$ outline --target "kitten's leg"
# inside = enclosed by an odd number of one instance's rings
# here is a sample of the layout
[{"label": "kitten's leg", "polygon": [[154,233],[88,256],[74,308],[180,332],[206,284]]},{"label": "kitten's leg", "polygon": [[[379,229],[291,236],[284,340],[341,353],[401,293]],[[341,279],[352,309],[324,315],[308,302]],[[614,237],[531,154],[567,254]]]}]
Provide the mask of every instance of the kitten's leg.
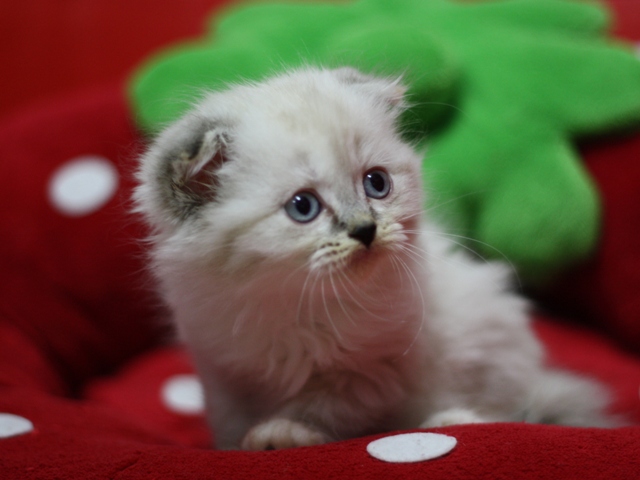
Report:
[{"label": "kitten's leg", "polygon": [[255,395],[248,395],[234,392],[223,383],[216,380],[215,375],[210,375],[202,379],[206,392],[208,420],[214,435],[216,448],[224,450],[232,449],[259,450],[278,449],[322,444],[330,441],[329,437],[309,423],[295,420],[304,416],[301,412],[308,399],[303,395],[304,400],[294,399],[275,411],[267,404],[255,402]]},{"label": "kitten's leg", "polygon": [[608,395],[602,386],[589,379],[559,370],[545,369],[528,381],[529,391],[516,403],[497,408],[490,413],[479,414],[471,408],[452,408],[438,411],[421,424],[422,429],[459,424],[466,424],[513,421],[519,422],[556,424],[585,427],[607,427],[624,426],[624,419],[605,413],[608,402]]},{"label": "kitten's leg", "polygon": [[439,427],[462,424],[488,423],[490,420],[481,416],[471,409],[459,408],[452,408],[438,412],[428,417],[420,426],[422,428],[430,428]]},{"label": "kitten's leg", "polygon": [[202,378],[203,385],[206,393],[205,397],[208,422],[214,438],[215,448],[222,450],[241,449],[241,442],[246,433],[255,422],[255,415],[240,395],[236,395],[228,389],[221,383],[217,381],[213,374]]},{"label": "kitten's leg", "polygon": [[613,427],[625,425],[624,419],[606,413],[610,399],[609,392],[601,385],[590,379],[571,373],[554,369],[545,369],[540,374],[537,381],[531,383],[531,387],[524,411],[523,420],[532,423],[546,423],[585,427]]},{"label": "kitten's leg", "polygon": [[260,423],[250,429],[242,443],[243,448],[254,449],[282,448],[315,445],[346,438],[350,438],[372,431],[388,430],[398,425],[394,417],[404,410],[406,396],[401,388],[392,389],[387,383],[382,387],[363,376],[346,372],[334,372],[314,376],[300,393],[283,404]]},{"label": "kitten's leg", "polygon": [[267,418],[254,426],[249,430],[242,441],[242,448],[248,450],[264,450],[288,448],[303,446],[311,446],[326,443],[331,440],[321,429],[313,424],[314,413],[309,407],[309,398],[303,394],[288,402]]},{"label": "kitten's leg", "polygon": [[257,425],[250,429],[242,441],[242,448],[246,450],[263,450],[289,448],[303,446],[312,446],[325,443],[329,440],[323,433],[305,424],[285,418],[272,418]]}]

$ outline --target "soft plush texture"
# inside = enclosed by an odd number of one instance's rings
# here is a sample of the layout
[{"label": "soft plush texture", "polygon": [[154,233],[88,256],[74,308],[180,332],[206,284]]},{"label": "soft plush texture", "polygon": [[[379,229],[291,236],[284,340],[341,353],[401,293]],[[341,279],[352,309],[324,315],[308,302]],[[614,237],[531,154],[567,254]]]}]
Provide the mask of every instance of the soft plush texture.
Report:
[{"label": "soft plush texture", "polygon": [[72,93],[89,86],[126,78],[142,59],[160,46],[202,34],[205,29],[203,19],[220,6],[233,0],[184,0],[159,4],[156,0],[133,0],[125,2],[115,2],[107,0],[90,0],[82,3],[64,4],[42,0],[32,0],[28,2],[6,1],[0,3],[0,63],[3,67],[2,88],[0,92],[0,116],[56,95]]},{"label": "soft plush texture", "polygon": [[[458,443],[448,455],[422,463],[385,463],[368,456],[368,442],[392,433],[309,448],[257,453],[215,451],[208,449],[208,434],[202,416],[172,411],[162,399],[168,381],[193,373],[186,352],[170,343],[165,314],[154,298],[144,264],[141,224],[128,214],[133,162],[142,140],[134,125],[121,85],[113,85],[42,104],[0,124],[0,183],[3,194],[0,212],[0,411],[31,420],[35,429],[20,436],[0,439],[0,477],[9,479],[102,478],[142,479],[155,478],[310,478],[507,479],[523,477],[546,479],[569,478],[634,478],[640,469],[640,346],[638,293],[640,289],[640,188],[640,134],[583,144],[581,151],[602,198],[603,218],[600,243],[594,257],[568,273],[546,292],[547,307],[557,315],[538,315],[535,330],[547,347],[553,363],[592,375],[610,387],[614,398],[613,411],[626,414],[632,426],[605,430],[519,424],[460,425],[431,431],[456,437]],[[84,214],[71,217],[58,211],[49,198],[50,181],[61,166],[88,156],[99,156],[118,169],[118,190],[105,202]],[[634,2],[614,0],[621,22],[618,33],[640,42],[640,7]],[[556,313],[570,312],[573,324]],[[613,341],[602,330],[617,335]]]},{"label": "soft plush texture", "polygon": [[140,69],[131,88],[133,104],[140,125],[151,132],[180,115],[203,88],[218,88],[230,82],[257,79],[288,66],[318,62],[325,65],[350,65],[380,74],[404,74],[411,105],[405,120],[412,135],[419,139],[427,138],[428,151],[424,166],[435,201],[431,206],[457,233],[478,240],[472,246],[486,256],[507,258],[517,266],[523,279],[539,283],[561,268],[585,257],[596,246],[600,212],[598,195],[571,143],[572,138],[640,122],[640,63],[630,48],[610,42],[607,33],[609,22],[607,11],[596,4],[562,0],[524,0],[461,2],[454,0],[407,0],[399,1],[361,0],[347,3],[261,4],[242,6],[213,19],[210,36],[197,43],[183,44],[163,52]]},{"label": "soft plush texture", "polygon": [[640,135],[626,135],[619,138],[589,142],[583,146],[586,167],[597,181],[598,187],[603,194],[604,211],[602,232],[597,251],[590,259],[566,271],[550,285],[538,292],[540,300],[549,304],[550,308],[598,326],[618,340],[623,345],[636,352],[640,352],[640,250],[638,242],[640,234],[640,170],[637,166],[640,155]]}]

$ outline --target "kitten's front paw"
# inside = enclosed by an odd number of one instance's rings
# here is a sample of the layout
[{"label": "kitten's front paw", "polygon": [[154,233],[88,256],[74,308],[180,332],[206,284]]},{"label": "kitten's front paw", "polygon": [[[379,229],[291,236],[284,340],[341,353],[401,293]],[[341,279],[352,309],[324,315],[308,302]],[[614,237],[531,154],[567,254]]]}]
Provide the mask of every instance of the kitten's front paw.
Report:
[{"label": "kitten's front paw", "polygon": [[431,428],[462,424],[485,423],[488,421],[472,410],[460,408],[454,408],[442,411],[441,411],[429,417],[426,421],[422,423],[421,428]]},{"label": "kitten's front paw", "polygon": [[291,448],[301,446],[312,446],[322,444],[328,441],[324,434],[312,428],[301,423],[286,419],[280,418],[268,420],[253,427],[245,436],[242,442],[242,448],[246,450],[261,450]]}]

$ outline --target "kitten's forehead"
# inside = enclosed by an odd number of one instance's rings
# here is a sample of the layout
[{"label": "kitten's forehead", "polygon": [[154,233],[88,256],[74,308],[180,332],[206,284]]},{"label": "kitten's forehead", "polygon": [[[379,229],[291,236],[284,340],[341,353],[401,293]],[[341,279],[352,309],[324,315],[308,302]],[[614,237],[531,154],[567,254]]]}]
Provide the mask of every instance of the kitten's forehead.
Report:
[{"label": "kitten's forehead", "polygon": [[286,78],[241,92],[237,101],[243,104],[238,111],[236,126],[237,148],[258,162],[267,161],[275,168],[280,164],[294,165],[314,171],[318,174],[331,174],[347,166],[359,169],[362,165],[355,165],[360,156],[353,154],[360,150],[365,143],[374,143],[393,134],[393,120],[388,118],[389,114],[372,100],[330,77],[326,78],[314,76],[303,80]]},{"label": "kitten's forehead", "polygon": [[290,73],[258,84],[239,86],[227,91],[213,94],[200,106],[199,115],[212,120],[218,119],[229,127],[230,162],[223,171],[227,184],[234,186],[227,190],[237,196],[259,196],[270,202],[281,202],[300,189],[316,190],[331,196],[342,197],[350,203],[354,201],[354,185],[361,184],[363,171],[370,168],[391,165],[396,169],[408,156],[399,161],[397,153],[404,146],[396,133],[395,126],[398,110],[385,93],[387,87],[396,92],[394,84],[370,80],[374,85],[353,83],[353,79],[341,77],[340,71],[310,70]]}]

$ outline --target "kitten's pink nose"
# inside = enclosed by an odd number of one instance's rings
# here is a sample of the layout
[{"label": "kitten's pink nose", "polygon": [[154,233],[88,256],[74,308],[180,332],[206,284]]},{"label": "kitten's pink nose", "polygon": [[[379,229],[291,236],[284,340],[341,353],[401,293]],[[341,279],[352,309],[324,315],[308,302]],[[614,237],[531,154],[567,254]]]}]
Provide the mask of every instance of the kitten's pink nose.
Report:
[{"label": "kitten's pink nose", "polygon": [[350,231],[348,235],[351,238],[358,240],[368,248],[369,248],[371,244],[375,238],[376,232],[377,227],[375,223],[371,222],[363,224],[357,226]]}]

